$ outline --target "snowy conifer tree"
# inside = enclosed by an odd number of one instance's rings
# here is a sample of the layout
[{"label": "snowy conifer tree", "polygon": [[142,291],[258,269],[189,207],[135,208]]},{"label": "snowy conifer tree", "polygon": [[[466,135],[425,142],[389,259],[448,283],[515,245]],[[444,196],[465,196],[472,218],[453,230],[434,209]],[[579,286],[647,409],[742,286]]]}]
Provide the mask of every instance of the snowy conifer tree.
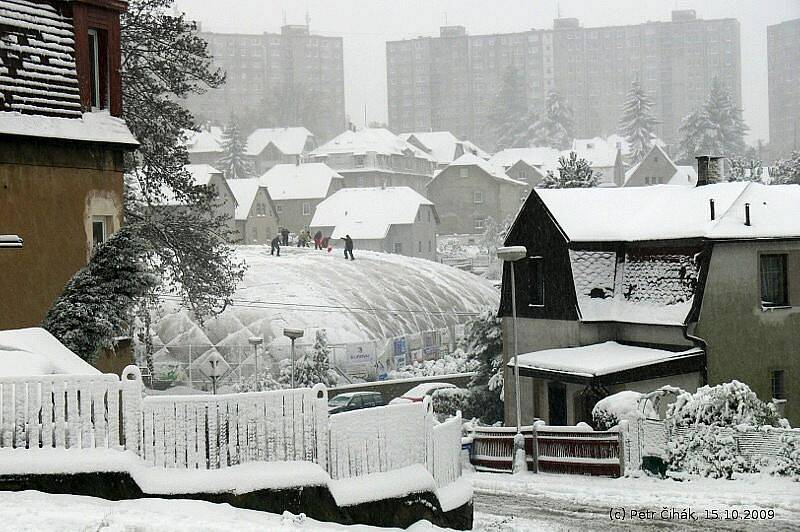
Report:
[{"label": "snowy conifer tree", "polygon": [[741,155],[745,150],[744,135],[748,129],[742,117],[742,110],[735,105],[729,91],[719,78],[715,78],[712,82],[711,90],[703,106],[686,116],[679,130],[681,134],[679,145],[679,156],[682,162],[692,163],[697,155],[716,155],[730,157]]},{"label": "snowy conifer tree", "polygon": [[132,311],[137,302],[148,294],[159,282],[158,278],[148,267],[143,258],[146,254],[146,242],[134,236],[136,227],[126,226],[95,248],[91,261],[70,279],[63,292],[45,316],[42,326],[83,359],[91,363],[95,360],[101,348],[112,348],[116,337],[123,333],[131,323]]},{"label": "snowy conifer tree", "polygon": [[[296,387],[313,387],[316,383],[321,383],[327,386],[335,385],[338,381],[338,377],[334,370],[331,369],[330,362],[330,358],[332,351],[328,343],[326,330],[321,329],[316,332],[315,342],[311,352],[303,355],[295,362],[295,373],[294,378]],[[291,380],[290,371],[282,371],[279,380],[290,384]]]},{"label": "snowy conifer tree", "polygon": [[556,174],[549,169],[541,185],[542,188],[586,188],[598,186],[598,178],[595,174],[588,161],[582,158],[578,158],[576,153],[573,151],[566,157],[563,156],[559,157],[559,168]]},{"label": "snowy conifer tree", "polygon": [[253,177],[253,167],[252,162],[246,157],[246,141],[242,136],[237,122],[234,116],[230,120],[223,132],[222,145],[223,155],[217,162],[217,168],[224,172],[226,179],[240,179]]},{"label": "snowy conifer tree", "polygon": [[777,161],[771,172],[772,184],[800,184],[800,151],[796,151],[791,154],[790,158]]},{"label": "snowy conifer tree", "polygon": [[479,316],[468,325],[468,331],[464,343],[468,358],[477,366],[476,373],[469,385],[470,396],[468,409],[472,414],[488,424],[503,420],[503,342],[500,318],[496,317],[496,310],[487,308],[481,312]]},{"label": "snowy conifer tree", "polygon": [[495,152],[508,148],[528,147],[531,143],[533,131],[533,126],[536,121],[535,113],[529,107],[526,100],[526,90],[523,79],[516,68],[510,66],[504,73],[501,86],[494,103],[494,109],[489,117],[488,124],[496,139]]},{"label": "snowy conifer tree", "polygon": [[534,124],[532,135],[533,143],[537,146],[545,146],[563,150],[569,148],[573,139],[573,131],[574,125],[571,106],[558,92],[551,91],[546,98],[543,116]]},{"label": "snowy conifer tree", "polygon": [[656,137],[655,128],[659,123],[652,111],[654,105],[653,101],[643,88],[638,80],[633,80],[622,108],[622,115],[619,126],[621,134],[625,137],[630,147],[630,163],[635,164],[641,161],[650,150]]}]

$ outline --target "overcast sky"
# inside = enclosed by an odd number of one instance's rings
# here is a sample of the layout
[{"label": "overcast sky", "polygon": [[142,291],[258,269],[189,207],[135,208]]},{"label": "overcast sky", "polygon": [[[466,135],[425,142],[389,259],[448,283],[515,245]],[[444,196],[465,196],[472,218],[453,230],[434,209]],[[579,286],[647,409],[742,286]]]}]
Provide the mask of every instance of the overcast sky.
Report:
[{"label": "overcast sky", "polygon": [[577,17],[585,27],[670,20],[671,9],[695,9],[699,18],[733,17],[740,21],[743,71],[742,89],[744,116],[751,129],[749,140],[768,139],[768,106],[766,44],[766,26],[800,16],[800,0],[454,0],[230,0],[226,2],[212,2],[204,0],[177,0],[178,8],[202,23],[204,30],[243,33],[278,32],[285,19],[288,24],[302,24],[309,13],[312,33],[343,37],[346,111],[354,123],[363,125],[366,106],[368,121],[387,121],[385,46],[387,40],[438,35],[438,27],[445,24],[465,26],[470,34],[498,33],[550,28],[559,8],[562,17]]}]

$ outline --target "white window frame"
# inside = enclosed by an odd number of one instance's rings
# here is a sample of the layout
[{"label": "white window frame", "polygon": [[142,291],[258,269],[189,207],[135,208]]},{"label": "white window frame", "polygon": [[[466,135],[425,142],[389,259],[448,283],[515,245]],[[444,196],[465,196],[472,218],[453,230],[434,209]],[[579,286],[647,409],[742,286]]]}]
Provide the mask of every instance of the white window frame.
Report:
[{"label": "white window frame", "polygon": [[[89,71],[90,75],[91,92],[90,96],[90,100],[93,110],[98,110],[102,108],[102,104],[100,88],[100,42],[98,30],[89,28],[88,33],[90,58],[89,56],[90,66]],[[91,77],[92,70],[95,75],[93,81]],[[93,100],[97,100],[95,106]]]},{"label": "white window frame", "polygon": [[[109,221],[107,216],[97,215],[92,215],[92,244],[93,248],[97,245],[102,243],[106,241],[109,237],[109,233],[108,229]],[[102,237],[99,242],[95,240],[95,224],[100,224],[102,231]]]},{"label": "white window frame", "polygon": [[465,178],[469,177],[469,168],[467,167],[463,167],[459,168],[459,175],[461,178]]},{"label": "white window frame", "polygon": [[311,214],[311,206],[310,202],[303,202],[302,205],[302,215],[305,216],[310,216]]},{"label": "white window frame", "polygon": [[474,229],[477,230],[484,230],[485,228],[485,218],[481,217],[476,217],[474,220]]},{"label": "white window frame", "polygon": [[483,204],[484,202],[484,198],[483,191],[477,190],[473,192],[473,204]]}]

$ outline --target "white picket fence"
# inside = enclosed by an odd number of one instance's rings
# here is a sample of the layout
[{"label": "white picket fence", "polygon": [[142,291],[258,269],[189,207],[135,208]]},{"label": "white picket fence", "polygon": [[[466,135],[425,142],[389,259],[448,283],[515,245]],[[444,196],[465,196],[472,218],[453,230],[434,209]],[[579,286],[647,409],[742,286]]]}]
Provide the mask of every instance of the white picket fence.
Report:
[{"label": "white picket fence", "polygon": [[217,469],[254,461],[306,461],[316,463],[336,479],[389,471],[415,464],[424,464],[441,487],[460,477],[461,415],[441,424],[437,422],[428,401],[367,409],[328,416],[327,391],[322,384],[312,388],[223,395],[184,396],[143,396],[143,385],[138,368],[129,365],[120,381],[115,375],[70,376],[61,375],[12,378],[0,378],[0,448],[30,449],[39,448],[105,448],[131,451],[139,455],[145,464],[158,468]]}]

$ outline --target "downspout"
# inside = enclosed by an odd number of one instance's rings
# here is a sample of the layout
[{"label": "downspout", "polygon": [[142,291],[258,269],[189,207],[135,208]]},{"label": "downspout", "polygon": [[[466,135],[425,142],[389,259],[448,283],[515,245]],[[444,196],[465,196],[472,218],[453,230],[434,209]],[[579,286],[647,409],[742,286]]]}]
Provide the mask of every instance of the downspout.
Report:
[{"label": "downspout", "polygon": [[[683,327],[684,337],[699,346],[703,350],[704,356],[704,363],[701,370],[702,384],[707,386],[708,382],[708,370],[707,366],[708,362],[708,351],[707,342],[703,338],[689,333],[689,323]],[[696,322],[694,324],[696,327]]]},{"label": "downspout", "polygon": [[686,323],[683,327],[683,334],[685,338],[701,348],[704,353],[704,363],[701,372],[702,381],[704,385],[708,384],[708,345],[706,340],[689,332],[689,327],[696,327],[700,314],[710,267],[713,250],[713,242],[706,240],[702,251],[701,268],[695,293],[695,298],[698,298],[694,302]]}]

